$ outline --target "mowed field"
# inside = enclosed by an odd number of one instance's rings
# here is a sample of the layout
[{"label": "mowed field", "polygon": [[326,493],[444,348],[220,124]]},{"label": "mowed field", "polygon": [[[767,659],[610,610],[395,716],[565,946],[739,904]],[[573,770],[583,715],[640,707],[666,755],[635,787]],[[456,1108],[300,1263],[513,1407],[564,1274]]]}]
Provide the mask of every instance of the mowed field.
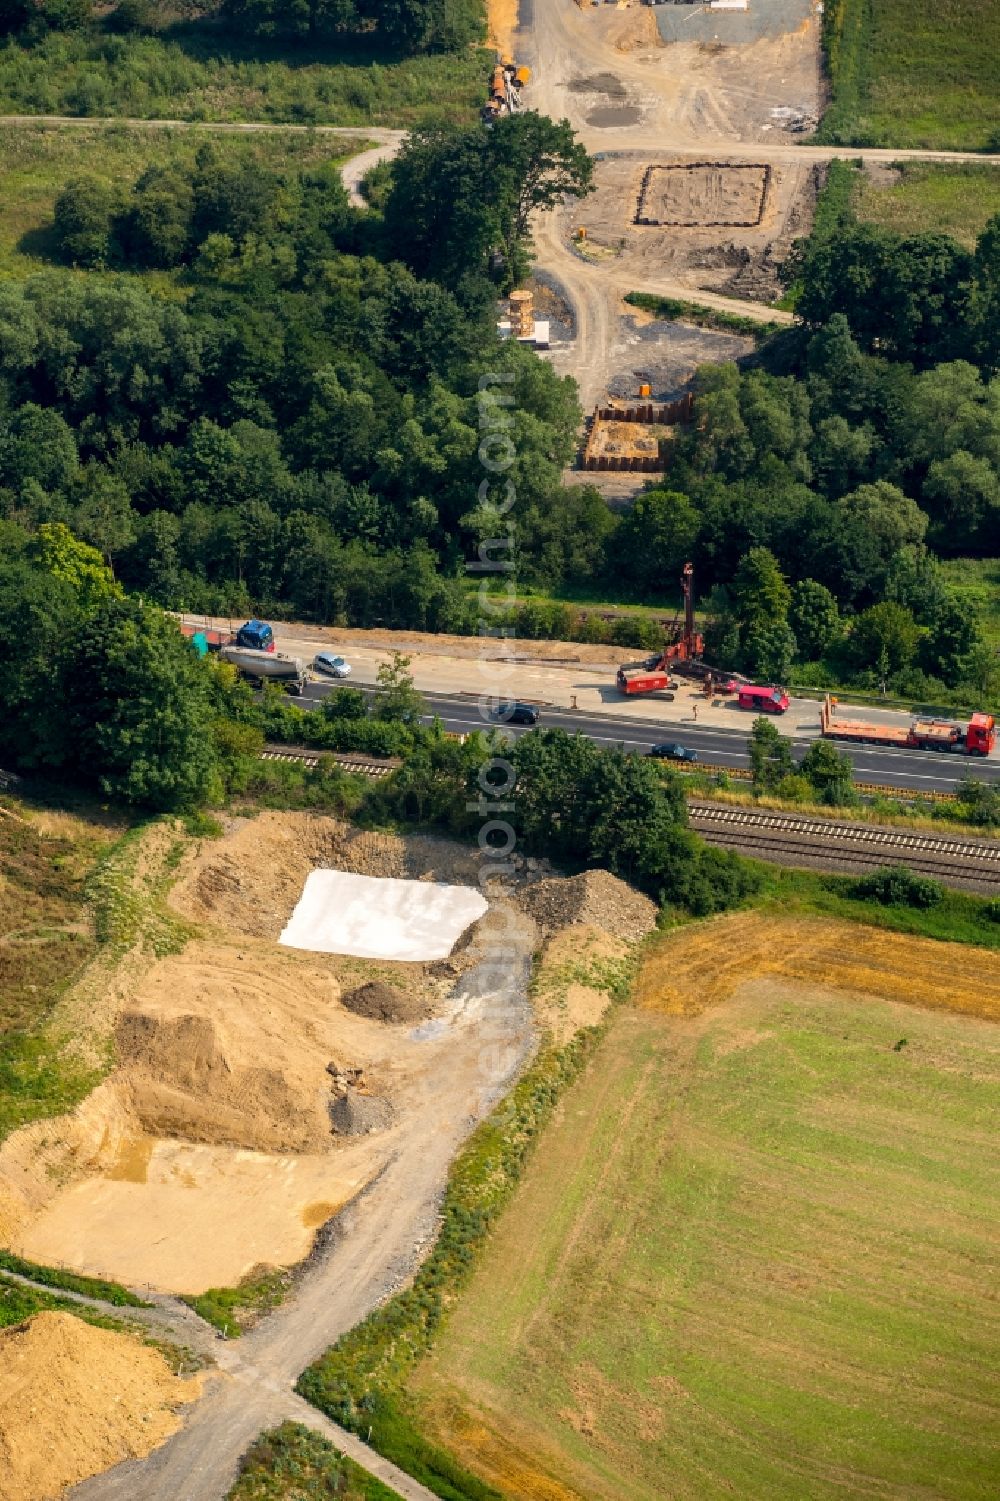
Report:
[{"label": "mowed field", "polygon": [[779,921],[741,913],[661,940],[642,976],[638,1005],[619,1012],[588,1071],[568,1094],[413,1391],[423,1426],[506,1496],[531,1501],[715,1501],[821,1501],[865,1496],[983,1501],[1000,1490],[996,1364],[1000,1343],[995,1297],[1000,1173],[996,1150],[1000,1025],[947,1009],[949,996],[1000,1017],[1000,985],[988,954],[822,921]]},{"label": "mowed field", "polygon": [[910,162],[874,181],[864,172],[858,172],[853,204],[857,217],[864,222],[874,223],[899,234],[936,233],[948,234],[970,249],[988,221],[1000,213],[1000,167],[985,163],[970,165]]},{"label": "mowed field", "polygon": [[1000,55],[1000,9],[995,0],[831,0],[824,30],[834,94],[821,126],[820,139],[868,145],[937,148],[975,151],[996,150],[1000,144],[1000,91],[996,83],[997,60]]}]

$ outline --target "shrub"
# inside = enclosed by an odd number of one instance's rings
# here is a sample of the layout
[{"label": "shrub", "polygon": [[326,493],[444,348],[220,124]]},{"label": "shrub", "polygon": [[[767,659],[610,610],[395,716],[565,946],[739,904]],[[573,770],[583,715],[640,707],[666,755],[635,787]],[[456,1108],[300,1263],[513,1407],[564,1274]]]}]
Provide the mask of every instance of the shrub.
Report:
[{"label": "shrub", "polygon": [[931,878],[919,875],[905,866],[893,866],[876,870],[852,883],[848,893],[854,899],[872,901],[884,906],[907,906],[919,909],[926,909],[938,904],[945,894],[941,884]]}]

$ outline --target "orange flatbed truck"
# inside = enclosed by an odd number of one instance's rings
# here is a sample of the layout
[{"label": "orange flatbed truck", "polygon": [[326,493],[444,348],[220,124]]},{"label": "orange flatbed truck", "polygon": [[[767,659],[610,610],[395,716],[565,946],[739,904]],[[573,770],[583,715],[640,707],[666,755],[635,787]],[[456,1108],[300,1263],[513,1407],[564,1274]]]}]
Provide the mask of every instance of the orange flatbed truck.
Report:
[{"label": "orange flatbed truck", "polygon": [[996,747],[996,727],[994,717],[983,713],[974,713],[966,723],[937,719],[914,719],[909,726],[893,726],[834,717],[834,702],[828,694],[823,700],[820,717],[821,733],[825,738],[888,747],[931,749],[944,752],[957,752],[975,756],[988,756]]}]

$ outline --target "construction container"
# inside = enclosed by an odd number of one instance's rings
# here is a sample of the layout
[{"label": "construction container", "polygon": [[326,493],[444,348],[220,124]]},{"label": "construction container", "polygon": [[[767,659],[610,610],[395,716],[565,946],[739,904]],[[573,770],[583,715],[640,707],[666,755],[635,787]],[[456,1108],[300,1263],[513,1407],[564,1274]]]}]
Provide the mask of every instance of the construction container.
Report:
[{"label": "construction container", "polygon": [[649,398],[651,395],[651,385],[647,383],[642,383],[639,388],[639,394],[640,398]]}]

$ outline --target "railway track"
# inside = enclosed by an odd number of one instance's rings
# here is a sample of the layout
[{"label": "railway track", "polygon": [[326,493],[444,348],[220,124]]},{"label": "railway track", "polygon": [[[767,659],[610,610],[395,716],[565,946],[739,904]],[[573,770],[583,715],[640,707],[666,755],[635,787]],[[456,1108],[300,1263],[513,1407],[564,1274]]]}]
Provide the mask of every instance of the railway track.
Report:
[{"label": "railway track", "polygon": [[354,753],[344,753],[276,746],[271,745],[259,755],[261,760],[291,762],[313,769],[320,764],[321,755],[329,757],[346,770],[376,779],[386,777],[402,764],[399,757],[377,758]]},{"label": "railway track", "polygon": [[689,825],[712,845],[736,849],[774,863],[862,873],[888,864],[904,864],[947,885],[989,894],[1000,892],[1000,841],[946,838],[933,835],[700,802],[689,803]]}]

